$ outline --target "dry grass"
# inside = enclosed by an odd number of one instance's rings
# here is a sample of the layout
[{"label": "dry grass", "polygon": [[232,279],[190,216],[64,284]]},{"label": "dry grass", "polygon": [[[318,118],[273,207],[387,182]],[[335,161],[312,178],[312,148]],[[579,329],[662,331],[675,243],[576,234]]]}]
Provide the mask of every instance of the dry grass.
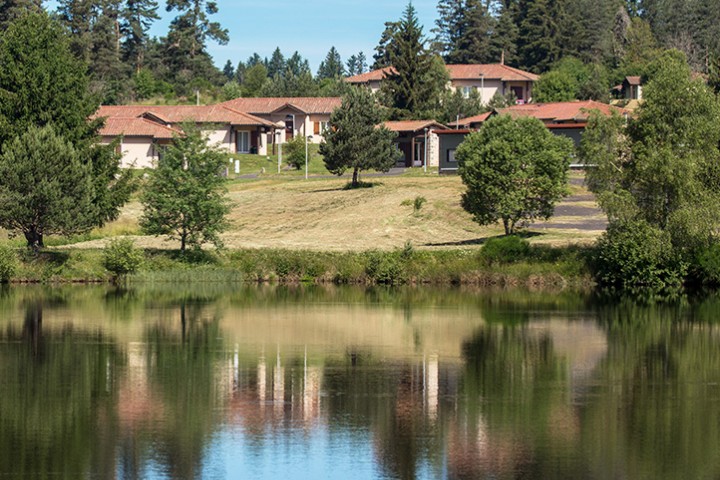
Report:
[{"label": "dry grass", "polygon": [[[276,248],[333,251],[349,251],[400,248],[409,240],[417,248],[435,248],[478,247],[486,238],[502,234],[501,226],[482,227],[474,223],[460,205],[460,197],[464,188],[458,176],[430,176],[405,175],[368,178],[364,180],[374,182],[374,187],[351,190],[343,190],[348,180],[344,178],[312,178],[308,181],[300,179],[274,178],[230,182],[229,193],[234,206],[230,216],[232,227],[223,237],[228,248]],[[568,214],[566,208],[562,216],[534,225],[530,230],[532,242],[556,245],[592,242],[602,230],[596,227],[604,218],[592,201],[586,200],[587,192],[582,186],[572,185],[572,194],[584,197],[576,202],[564,202],[560,207],[580,206],[578,215]],[[119,219],[100,230],[95,237],[136,232],[141,205],[132,201],[124,209]],[[160,248],[177,248],[177,243],[153,237],[136,237],[138,246]],[[97,239],[74,244],[81,248],[102,247],[106,240]],[[428,200],[417,213],[411,205],[403,205],[419,196]]]}]

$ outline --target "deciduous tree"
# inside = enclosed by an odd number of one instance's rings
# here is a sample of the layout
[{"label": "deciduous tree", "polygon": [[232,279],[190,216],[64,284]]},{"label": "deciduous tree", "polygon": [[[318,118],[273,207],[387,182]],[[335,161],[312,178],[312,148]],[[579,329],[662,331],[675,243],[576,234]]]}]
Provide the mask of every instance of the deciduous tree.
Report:
[{"label": "deciduous tree", "polygon": [[502,220],[506,235],[512,234],[520,227],[538,218],[547,219],[552,216],[555,203],[567,194],[567,173],[573,148],[572,140],[552,134],[541,121],[530,117],[514,119],[509,116],[496,116],[487,121],[478,132],[470,134],[456,150],[460,176],[467,189],[462,198],[462,207],[473,215],[474,220],[483,226]]},{"label": "deciduous tree", "polygon": [[146,233],[154,235],[166,235],[170,238],[180,240],[181,250],[185,251],[187,244],[199,249],[203,243],[210,242],[219,247],[222,243],[219,235],[227,226],[226,216],[229,211],[229,204],[226,197],[225,180],[221,175],[224,168],[227,164],[227,155],[218,148],[208,144],[207,140],[194,125],[187,124],[182,127],[186,135],[176,137],[158,161],[157,168],[152,171],[141,199],[144,207],[144,211],[139,224]]}]

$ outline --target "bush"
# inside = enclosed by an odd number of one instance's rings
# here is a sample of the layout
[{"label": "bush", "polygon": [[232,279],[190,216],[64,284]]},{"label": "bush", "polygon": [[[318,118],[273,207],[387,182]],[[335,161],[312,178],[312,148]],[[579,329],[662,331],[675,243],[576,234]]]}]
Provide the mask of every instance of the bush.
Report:
[{"label": "bush", "polygon": [[144,255],[143,251],[136,248],[133,240],[125,238],[111,240],[103,250],[103,264],[107,270],[117,275],[132,273],[138,270],[144,259]]},{"label": "bush", "polygon": [[608,229],[600,238],[597,243],[593,260],[593,267],[596,280],[601,284],[622,287],[647,287],[653,289],[682,286],[688,267],[674,252],[669,234],[641,220],[631,222],[611,224]]},{"label": "bush", "polygon": [[387,284],[391,285],[404,283],[405,279],[403,273],[403,263],[400,256],[393,252],[370,251],[366,253],[366,261],[365,272],[372,280],[379,284]]},{"label": "bush", "polygon": [[720,283],[720,244],[714,244],[701,250],[697,256],[697,267],[698,265],[700,279],[705,283],[711,283],[716,284]]},{"label": "bush", "polygon": [[0,283],[4,283],[9,282],[12,277],[15,273],[17,269],[17,257],[14,250],[10,247],[5,245],[0,245]]},{"label": "bush", "polygon": [[285,158],[285,162],[297,170],[304,169],[306,156],[305,155],[306,149],[305,142],[305,138],[301,136],[296,136],[283,145],[283,153]]},{"label": "bush", "polygon": [[530,252],[530,245],[528,241],[515,235],[511,235],[497,238],[492,238],[486,241],[480,253],[480,258],[487,264],[500,264],[513,263],[527,258]]}]

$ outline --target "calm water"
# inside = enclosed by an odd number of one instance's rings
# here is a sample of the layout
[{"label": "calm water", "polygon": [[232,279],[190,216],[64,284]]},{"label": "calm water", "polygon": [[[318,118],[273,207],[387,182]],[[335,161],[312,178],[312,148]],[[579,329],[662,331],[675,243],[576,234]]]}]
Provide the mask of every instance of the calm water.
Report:
[{"label": "calm water", "polygon": [[653,308],[626,301],[603,301],[574,294],[448,290],[258,287],[225,292],[206,287],[187,293],[171,287],[120,291],[91,287],[48,289],[31,287],[0,290],[0,478],[253,478],[320,478],[663,479],[718,479],[720,471],[720,296]]}]

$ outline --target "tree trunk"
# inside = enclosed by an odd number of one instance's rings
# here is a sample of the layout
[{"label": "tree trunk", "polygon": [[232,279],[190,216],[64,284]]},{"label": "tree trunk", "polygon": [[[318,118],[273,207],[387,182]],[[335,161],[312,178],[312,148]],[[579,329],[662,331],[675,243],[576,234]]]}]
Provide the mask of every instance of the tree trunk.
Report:
[{"label": "tree trunk", "polygon": [[34,229],[24,232],[24,235],[26,239],[28,248],[33,249],[31,250],[37,251],[42,248],[44,248],[43,235],[33,228]]},{"label": "tree trunk", "polygon": [[513,232],[513,226],[510,220],[511,219],[503,217],[503,222],[505,233],[506,236],[511,235]]},{"label": "tree trunk", "polygon": [[33,356],[38,356],[39,352],[42,323],[42,305],[38,302],[31,302],[26,306],[25,321],[23,327],[23,333],[30,343],[31,349]]},{"label": "tree trunk", "polygon": [[352,184],[351,184],[353,188],[357,188],[359,185],[359,170],[356,166],[353,171]]}]

